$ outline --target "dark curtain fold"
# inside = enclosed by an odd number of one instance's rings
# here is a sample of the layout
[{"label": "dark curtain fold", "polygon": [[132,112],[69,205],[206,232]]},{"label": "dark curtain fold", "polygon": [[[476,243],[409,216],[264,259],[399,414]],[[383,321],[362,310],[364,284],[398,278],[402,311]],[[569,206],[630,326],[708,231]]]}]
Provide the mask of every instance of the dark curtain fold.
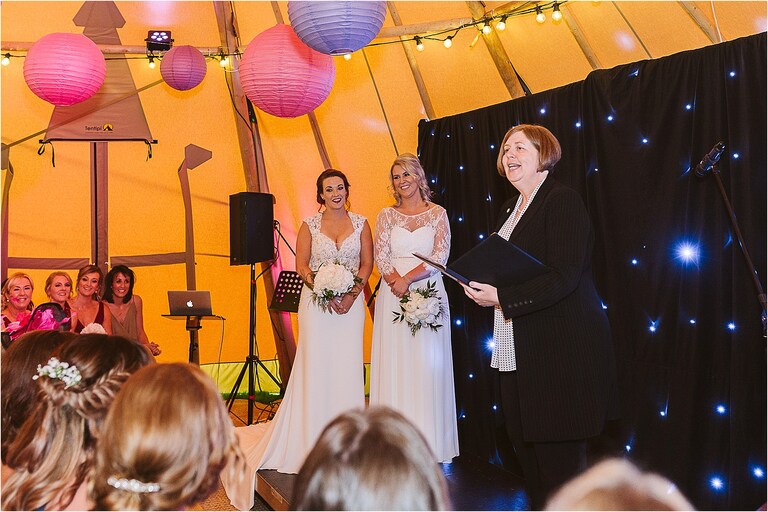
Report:
[{"label": "dark curtain fold", "polygon": [[[564,149],[553,176],[581,193],[595,228],[594,277],[610,320],[616,349],[623,417],[598,444],[601,454],[616,452],[672,479],[699,509],[755,509],[766,500],[766,349],[756,289],[713,176],[696,178],[694,170],[701,157],[722,139],[727,147],[718,167],[763,288],[766,271],[766,33],[692,51],[593,72],[582,82],[455,116],[419,123],[419,152],[437,201],[448,210],[452,231],[452,260],[487,236],[502,204],[512,193],[511,185],[495,171],[498,145],[507,129],[519,123],[539,123],[552,130]],[[467,300],[459,286],[449,285],[461,451],[515,469],[503,432],[494,376],[489,367],[492,313]]]}]

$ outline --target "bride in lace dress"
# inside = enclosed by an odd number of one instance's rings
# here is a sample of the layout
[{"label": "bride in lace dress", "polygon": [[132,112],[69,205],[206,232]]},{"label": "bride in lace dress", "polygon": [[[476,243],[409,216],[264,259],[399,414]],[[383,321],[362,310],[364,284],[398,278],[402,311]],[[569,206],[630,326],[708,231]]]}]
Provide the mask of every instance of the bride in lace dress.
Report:
[{"label": "bride in lace dress", "polygon": [[[418,158],[410,154],[402,154],[394,162],[389,174],[396,204],[381,211],[376,221],[374,249],[376,265],[387,285],[381,288],[376,303],[372,344],[370,405],[387,405],[399,411],[416,425],[425,437],[439,462],[448,462],[459,454],[448,304],[441,273],[427,267],[411,254],[417,252],[443,264],[447,262],[450,249],[450,227],[445,209],[429,201],[431,193]],[[393,323],[393,311],[400,311],[400,299],[410,290],[427,287],[428,282],[433,282],[445,307],[445,315],[439,319],[442,326],[436,332],[424,326],[413,335],[406,322]]]},{"label": "bride in lace dress", "polygon": [[[318,203],[325,206],[325,210],[304,220],[297,236],[296,270],[308,286],[303,286],[298,313],[299,335],[296,357],[284,397],[273,421],[235,429],[245,455],[249,473],[240,486],[222,473],[222,482],[232,504],[240,510],[250,510],[254,503],[254,486],[256,470],[273,469],[283,473],[297,473],[325,426],[339,414],[350,409],[364,407],[363,358],[363,340],[365,313],[364,299],[358,295],[371,274],[373,263],[372,233],[365,217],[348,211],[349,182],[339,170],[329,169],[320,174],[316,182]],[[343,264],[362,280],[350,292],[329,302],[326,309],[312,302],[313,278],[320,266],[326,262]]]}]

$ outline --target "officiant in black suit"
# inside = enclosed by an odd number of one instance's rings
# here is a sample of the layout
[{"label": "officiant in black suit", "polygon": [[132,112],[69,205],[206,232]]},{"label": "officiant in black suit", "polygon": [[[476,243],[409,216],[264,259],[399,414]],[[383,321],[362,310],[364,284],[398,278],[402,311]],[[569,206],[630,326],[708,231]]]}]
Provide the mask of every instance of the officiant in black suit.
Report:
[{"label": "officiant in black suit", "polygon": [[606,420],[618,416],[615,365],[609,325],[592,279],[591,257],[594,236],[588,213],[578,192],[559,183],[551,176],[553,167],[561,157],[561,145],[550,131],[539,125],[519,125],[506,132],[497,161],[497,170],[520,192],[503,206],[497,229],[498,233],[544,263],[546,272],[518,285],[498,289],[488,284],[471,282],[464,292],[479,305],[494,308],[494,344],[491,366],[498,369],[505,426],[523,471],[533,508],[540,509],[551,492],[586,467],[586,440],[602,433]]}]

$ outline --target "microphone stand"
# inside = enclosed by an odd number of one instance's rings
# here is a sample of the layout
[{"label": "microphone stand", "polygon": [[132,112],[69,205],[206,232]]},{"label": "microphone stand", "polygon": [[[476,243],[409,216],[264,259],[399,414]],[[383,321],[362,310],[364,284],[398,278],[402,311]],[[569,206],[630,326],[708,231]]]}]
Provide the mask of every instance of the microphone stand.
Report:
[{"label": "microphone stand", "polygon": [[714,176],[719,190],[724,202],[729,215],[732,226],[737,237],[738,242],[749,272],[756,290],[758,299],[762,308],[761,319],[763,331],[763,336],[766,337],[766,295],[759,280],[758,275],[743,239],[734,211],[721,181],[719,166],[717,163],[713,166],[712,173]]}]

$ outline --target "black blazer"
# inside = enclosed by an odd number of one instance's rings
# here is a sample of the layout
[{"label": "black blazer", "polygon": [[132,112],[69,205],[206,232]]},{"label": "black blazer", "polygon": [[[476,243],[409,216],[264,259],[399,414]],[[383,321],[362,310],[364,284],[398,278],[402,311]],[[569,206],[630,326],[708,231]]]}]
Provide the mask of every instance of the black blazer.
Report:
[{"label": "black blazer", "polygon": [[[530,442],[545,442],[587,438],[597,435],[602,431],[606,419],[616,417],[617,404],[615,365],[609,325],[592,279],[591,257],[594,237],[590,219],[579,194],[548,176],[510,237],[511,241],[544,263],[548,268],[547,272],[520,285],[498,289],[499,301],[505,318],[513,318],[517,372],[524,438]],[[514,209],[517,195],[503,205],[497,229],[502,226]]]}]

